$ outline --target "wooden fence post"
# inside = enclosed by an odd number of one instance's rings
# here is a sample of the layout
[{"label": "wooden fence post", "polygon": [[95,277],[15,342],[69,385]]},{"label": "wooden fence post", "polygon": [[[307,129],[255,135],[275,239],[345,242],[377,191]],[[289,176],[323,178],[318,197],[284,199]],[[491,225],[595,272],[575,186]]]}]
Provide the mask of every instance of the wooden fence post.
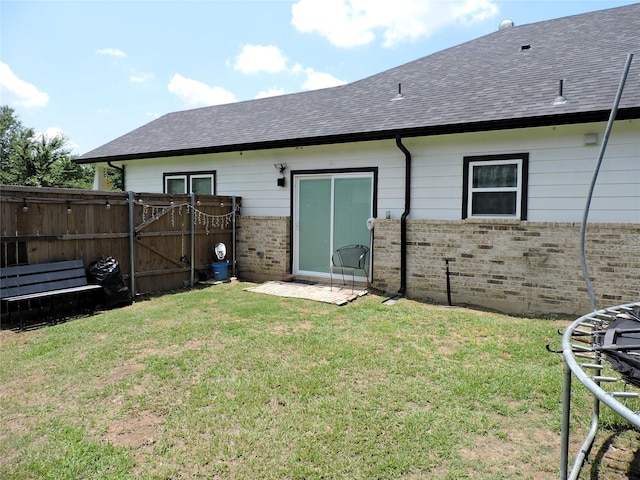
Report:
[{"label": "wooden fence post", "polygon": [[195,215],[195,196],[192,192],[189,199],[190,211],[190,251],[191,249],[190,258],[191,259],[190,266],[190,286],[193,287],[194,286],[195,266]]},{"label": "wooden fence post", "polygon": [[232,245],[233,249],[232,260],[232,273],[233,277],[237,277],[236,266],[236,221],[237,209],[236,196],[232,196]]},{"label": "wooden fence post", "polygon": [[135,265],[136,261],[135,248],[135,205],[134,192],[129,191],[127,192],[128,198],[129,222],[129,231],[130,269],[130,281],[131,295],[135,300],[136,292],[136,276]]}]

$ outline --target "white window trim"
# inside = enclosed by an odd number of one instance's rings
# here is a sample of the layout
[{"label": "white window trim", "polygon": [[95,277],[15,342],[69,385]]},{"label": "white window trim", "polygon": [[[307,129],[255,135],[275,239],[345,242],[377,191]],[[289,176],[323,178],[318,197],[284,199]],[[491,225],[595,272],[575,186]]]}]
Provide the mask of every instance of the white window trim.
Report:
[{"label": "white window trim", "polygon": [[199,179],[206,178],[210,179],[211,183],[211,195],[215,194],[214,193],[214,186],[215,188],[214,179],[214,174],[210,173],[211,174],[194,174],[189,176],[190,178],[190,183],[189,187],[190,191],[189,193],[193,193],[193,185],[194,179]]},{"label": "white window trim", "polygon": [[[168,185],[169,181],[171,180],[175,180],[182,179],[184,183],[185,189],[188,187],[187,182],[187,175],[167,175],[166,177],[165,175],[165,180],[164,191],[168,193],[169,192]],[[188,192],[180,192],[183,193],[183,194]]]},{"label": "white window trim", "polygon": [[[467,210],[469,218],[512,218],[517,219],[521,218],[521,209],[523,166],[523,160],[518,158],[506,160],[493,160],[473,161],[469,162],[468,169],[468,189]],[[473,188],[473,172],[475,166],[511,165],[517,164],[517,185],[512,187]],[[514,214],[495,215],[485,214],[473,214],[472,204],[474,193],[480,192],[489,193],[512,192],[516,192],[516,208]]]}]

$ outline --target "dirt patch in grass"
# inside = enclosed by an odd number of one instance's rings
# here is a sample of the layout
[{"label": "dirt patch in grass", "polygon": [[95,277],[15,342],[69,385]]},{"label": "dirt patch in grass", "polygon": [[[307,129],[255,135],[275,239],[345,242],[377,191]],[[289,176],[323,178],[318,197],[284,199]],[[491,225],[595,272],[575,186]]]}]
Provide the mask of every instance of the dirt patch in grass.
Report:
[{"label": "dirt patch in grass", "polygon": [[[474,465],[482,465],[484,471],[492,477],[497,477],[501,474],[509,478],[532,478],[536,480],[546,480],[554,470],[554,466],[548,463],[549,458],[557,449],[557,439],[533,428],[527,429],[507,429],[498,434],[493,433],[477,438],[475,447],[471,449],[462,449],[460,453],[465,462],[471,461]],[[518,457],[519,462],[512,462]]]},{"label": "dirt patch in grass", "polygon": [[116,367],[112,369],[107,378],[105,383],[116,383],[124,380],[136,374],[144,369],[144,365],[139,363],[132,364],[127,364]]},{"label": "dirt patch in grass", "polygon": [[0,329],[0,347],[4,347],[9,345],[13,343],[25,343],[27,337],[26,336],[11,330],[5,329]]},{"label": "dirt patch in grass", "polygon": [[160,439],[162,434],[162,430],[163,418],[149,411],[142,411],[135,417],[116,420],[110,423],[106,436],[106,440],[110,441],[115,446],[128,447],[135,449],[147,445],[152,445]]},{"label": "dirt patch in grass", "polygon": [[581,472],[581,479],[602,480],[640,479],[640,433],[630,428],[623,428],[616,431],[605,431],[596,437],[594,444]]}]

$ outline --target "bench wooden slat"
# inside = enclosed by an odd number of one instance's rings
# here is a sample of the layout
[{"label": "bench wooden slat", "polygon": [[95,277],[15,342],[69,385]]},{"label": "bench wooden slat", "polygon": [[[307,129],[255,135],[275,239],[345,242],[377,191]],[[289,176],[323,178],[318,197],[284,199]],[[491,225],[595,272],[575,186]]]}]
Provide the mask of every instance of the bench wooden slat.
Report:
[{"label": "bench wooden slat", "polygon": [[0,285],[5,285],[9,286],[13,285],[35,283],[42,281],[54,281],[60,279],[60,280],[77,277],[86,276],[86,271],[82,268],[72,268],[74,269],[60,270],[55,270],[48,272],[18,275],[6,278],[0,278]]},{"label": "bench wooden slat", "polygon": [[25,275],[16,276],[9,278],[0,278],[0,290],[4,290],[8,288],[43,283],[47,283],[76,278],[86,279],[86,271],[82,268],[76,269],[64,270],[60,270],[49,272]]},{"label": "bench wooden slat", "polygon": [[67,288],[50,291],[42,292],[38,292],[30,294],[26,294],[3,298],[4,301],[9,302],[13,302],[31,300],[39,298],[43,298],[49,296],[56,296],[93,290],[103,288],[99,285],[82,285],[75,287]]},{"label": "bench wooden slat", "polygon": [[38,264],[27,265],[7,267],[0,269],[0,278],[26,275],[57,270],[66,270],[76,268],[83,268],[83,264],[82,260],[68,260],[64,261],[60,261]]},{"label": "bench wooden slat", "polygon": [[75,278],[47,282],[43,282],[35,284],[21,285],[2,290],[1,294],[2,298],[37,293],[46,293],[47,291],[51,291],[87,285],[86,278],[81,278],[77,277]]}]

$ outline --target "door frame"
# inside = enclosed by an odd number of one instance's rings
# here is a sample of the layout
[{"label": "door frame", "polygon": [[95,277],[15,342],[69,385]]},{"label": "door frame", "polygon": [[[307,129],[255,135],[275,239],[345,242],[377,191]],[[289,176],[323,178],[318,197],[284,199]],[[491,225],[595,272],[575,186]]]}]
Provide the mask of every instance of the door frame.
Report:
[{"label": "door frame", "polygon": [[[365,167],[361,168],[320,169],[302,170],[292,170],[290,173],[290,185],[289,246],[289,271],[293,274],[294,266],[294,259],[297,254],[295,242],[296,229],[295,220],[296,199],[298,193],[296,189],[296,176],[313,176],[348,174],[356,174],[360,173],[372,175],[372,217],[377,217],[378,177],[378,167]],[[373,280],[373,240],[370,245],[371,249],[369,253],[369,280]]]}]

